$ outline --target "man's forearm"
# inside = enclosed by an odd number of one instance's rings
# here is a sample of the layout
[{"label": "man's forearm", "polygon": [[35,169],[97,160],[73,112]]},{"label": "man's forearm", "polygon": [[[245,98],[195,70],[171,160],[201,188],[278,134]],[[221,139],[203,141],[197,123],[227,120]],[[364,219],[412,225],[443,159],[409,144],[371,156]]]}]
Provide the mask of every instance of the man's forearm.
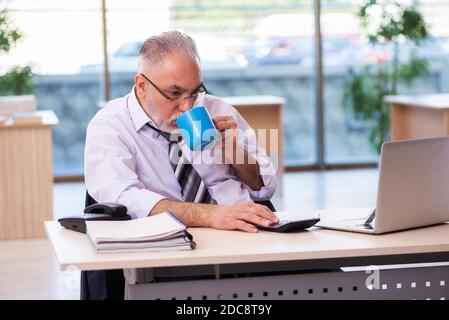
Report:
[{"label": "man's forearm", "polygon": [[232,165],[233,168],[240,181],[241,181],[250,187],[252,190],[257,191],[261,189],[264,185],[263,180],[260,174],[260,169],[258,163],[254,164],[236,164]]},{"label": "man's forearm", "polygon": [[150,212],[149,215],[154,215],[166,211],[170,211],[186,225],[194,227],[209,227],[207,218],[210,213],[213,209],[215,205],[195,203],[176,201],[167,199],[163,199],[157,203]]},{"label": "man's forearm", "polygon": [[234,170],[239,179],[253,190],[257,191],[261,189],[264,185],[263,180],[260,174],[260,168],[258,163],[256,159],[245,150],[236,147],[236,152],[233,157],[233,161],[231,163]]}]

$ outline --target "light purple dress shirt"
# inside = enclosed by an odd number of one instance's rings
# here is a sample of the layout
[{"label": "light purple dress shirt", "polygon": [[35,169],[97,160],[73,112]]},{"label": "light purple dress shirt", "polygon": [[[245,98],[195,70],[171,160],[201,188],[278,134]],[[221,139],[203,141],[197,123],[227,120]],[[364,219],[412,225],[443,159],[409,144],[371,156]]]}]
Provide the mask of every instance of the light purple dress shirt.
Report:
[{"label": "light purple dress shirt", "polygon": [[[85,149],[85,181],[88,192],[98,202],[114,202],[127,206],[129,214],[134,218],[145,217],[161,199],[182,200],[181,188],[173,172],[168,153],[169,144],[167,140],[146,124],[150,123],[157,127],[150,117],[144,112],[137,99],[133,88],[128,95],[111,101],[95,115],[88,125]],[[253,132],[247,123],[233,107],[222,100],[211,95],[201,95],[196,105],[205,105],[212,117],[220,115],[231,115],[237,122],[239,129],[246,130],[244,135],[249,135],[250,139],[246,139],[242,146],[256,158],[260,168],[264,185],[260,190],[256,191],[240,181],[230,164],[218,164],[208,158],[211,152],[192,152],[185,143],[181,145],[182,152],[191,163],[203,180],[212,198],[218,204],[233,204],[253,200],[269,200],[276,189],[276,177],[273,165],[263,149],[258,146]],[[197,161],[201,157],[205,158],[203,162]]]}]

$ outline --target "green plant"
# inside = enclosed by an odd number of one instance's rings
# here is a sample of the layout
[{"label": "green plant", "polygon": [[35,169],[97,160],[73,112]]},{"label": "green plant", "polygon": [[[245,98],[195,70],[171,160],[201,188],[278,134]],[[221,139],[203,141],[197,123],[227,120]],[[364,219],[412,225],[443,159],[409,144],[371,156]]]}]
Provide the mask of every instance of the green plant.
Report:
[{"label": "green plant", "polygon": [[[32,79],[33,77],[33,73],[30,66],[19,67],[21,66],[16,66],[2,75],[0,75],[0,95],[18,95],[31,93],[33,89]],[[5,9],[0,10],[0,55],[9,53],[14,46],[23,36],[19,29],[15,28],[10,21],[7,10]]]},{"label": "green plant", "polygon": [[427,74],[429,67],[428,60],[413,53],[406,59],[400,59],[402,46],[408,42],[418,46],[429,36],[425,22],[423,17],[415,5],[397,1],[381,0],[368,0],[360,8],[358,15],[360,19],[362,28],[373,47],[377,47],[391,51],[392,58],[369,65],[364,66],[358,73],[353,73],[351,79],[346,83],[344,98],[344,104],[351,107],[353,112],[366,120],[374,120],[374,125],[370,134],[370,144],[379,152],[383,142],[388,139],[390,126],[389,106],[384,103],[384,96],[397,94],[399,82],[409,86],[419,77]]}]

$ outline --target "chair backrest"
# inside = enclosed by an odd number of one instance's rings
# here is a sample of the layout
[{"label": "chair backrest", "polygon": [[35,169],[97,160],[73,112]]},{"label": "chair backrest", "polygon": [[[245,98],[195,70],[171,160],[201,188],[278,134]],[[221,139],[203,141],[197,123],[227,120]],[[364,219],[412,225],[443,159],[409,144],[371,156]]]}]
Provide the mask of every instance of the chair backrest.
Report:
[{"label": "chair backrest", "polygon": [[96,204],[97,203],[89,194],[87,190],[86,189],[85,203],[85,207],[87,207],[93,204]]}]

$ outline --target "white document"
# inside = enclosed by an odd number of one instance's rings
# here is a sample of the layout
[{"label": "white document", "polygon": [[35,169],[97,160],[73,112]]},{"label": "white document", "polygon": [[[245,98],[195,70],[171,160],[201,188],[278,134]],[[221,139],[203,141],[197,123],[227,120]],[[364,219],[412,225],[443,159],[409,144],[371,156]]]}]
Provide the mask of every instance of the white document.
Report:
[{"label": "white document", "polygon": [[86,232],[94,243],[95,244],[103,243],[126,242],[146,242],[163,240],[173,238],[173,236],[187,229],[185,225],[169,212],[166,212],[152,216],[138,219],[123,221],[86,221]]}]

